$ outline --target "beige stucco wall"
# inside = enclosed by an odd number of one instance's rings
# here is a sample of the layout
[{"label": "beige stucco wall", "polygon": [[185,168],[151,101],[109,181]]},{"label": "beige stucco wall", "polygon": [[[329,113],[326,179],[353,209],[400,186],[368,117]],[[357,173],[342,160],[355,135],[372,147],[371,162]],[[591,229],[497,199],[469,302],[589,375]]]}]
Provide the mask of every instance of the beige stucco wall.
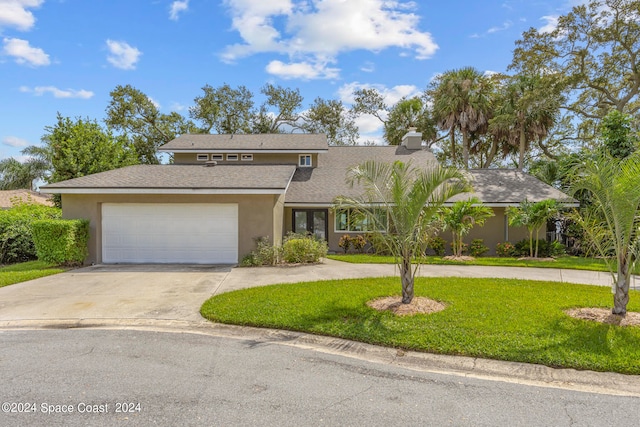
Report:
[{"label": "beige stucco wall", "polygon": [[[226,154],[224,154],[224,161],[216,160],[218,164],[240,165],[261,164],[285,164],[298,165],[299,158],[299,154],[291,153],[239,153],[229,152],[229,154],[238,154],[238,161],[226,161]],[[197,153],[174,153],[174,164],[203,164],[204,166],[205,161],[197,161]],[[253,154],[253,161],[244,161],[240,160],[242,154]],[[311,154],[312,158],[312,166],[317,167],[317,154]],[[210,159],[211,154],[208,155]]]},{"label": "beige stucco wall", "polygon": [[[490,249],[487,255],[495,255],[495,249],[497,244],[507,241],[514,243],[529,237],[526,227],[516,227],[508,226],[508,238],[505,237],[505,209],[501,207],[493,208],[495,216],[487,219],[483,227],[474,227],[470,233],[464,238],[464,242],[468,244],[474,239],[483,239],[485,244]],[[335,213],[329,208],[329,222],[328,226],[329,230],[328,238],[329,250],[335,252],[342,252],[338,245],[339,240],[342,235],[346,234],[354,236],[360,234],[367,234],[362,232],[353,232],[335,231]],[[292,208],[288,207],[284,209],[284,234],[292,230]],[[452,239],[449,230],[439,234],[447,243],[446,250],[449,255],[451,251],[449,244]],[[540,238],[544,240],[544,229],[540,234]]]},{"label": "beige stucco wall", "polygon": [[142,195],[138,194],[126,195],[88,195],[62,194],[63,217],[71,219],[82,218],[90,220],[89,255],[86,264],[102,263],[101,221],[101,203],[234,203],[238,204],[238,261],[255,248],[254,238],[266,236],[282,236],[282,213],[278,214],[278,210],[282,205],[282,195]]}]

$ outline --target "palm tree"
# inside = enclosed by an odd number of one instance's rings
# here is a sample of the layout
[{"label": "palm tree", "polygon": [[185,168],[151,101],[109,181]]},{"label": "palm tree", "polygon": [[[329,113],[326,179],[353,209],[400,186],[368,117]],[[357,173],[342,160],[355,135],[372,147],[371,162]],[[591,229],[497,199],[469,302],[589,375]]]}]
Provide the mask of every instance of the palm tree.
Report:
[{"label": "palm tree", "polygon": [[470,137],[472,132],[481,134],[487,131],[492,111],[493,82],[471,66],[459,69],[447,71],[436,80],[435,86],[431,93],[433,101],[433,112],[435,120],[441,129],[449,131],[453,160],[455,164],[455,131],[459,128],[463,141],[462,148],[464,168],[469,169],[469,159]]},{"label": "palm tree", "polygon": [[47,164],[41,160],[36,158],[31,158],[22,163],[13,158],[0,159],[0,189],[4,190],[25,189],[34,190],[33,182],[38,179],[44,177],[48,169]]},{"label": "palm tree", "polygon": [[556,124],[560,103],[560,98],[554,91],[551,80],[538,75],[518,75],[511,78],[509,83],[502,88],[502,93],[497,103],[498,107],[495,112],[495,116],[491,121],[490,130],[494,137],[505,141],[510,145],[518,149],[518,169],[522,170],[524,166],[525,154],[529,150],[531,142],[535,140],[541,141],[546,137],[550,129]]},{"label": "palm tree", "polygon": [[451,230],[453,237],[453,248],[454,256],[462,256],[463,236],[467,235],[475,225],[484,225],[485,220],[495,215],[491,209],[482,205],[478,198],[474,197],[466,200],[455,202],[452,206],[443,208],[441,214],[445,229]]},{"label": "palm tree", "polygon": [[458,194],[471,190],[460,171],[453,168],[440,167],[436,162],[423,169],[411,166],[411,164],[398,161],[391,163],[368,161],[350,169],[347,173],[347,181],[350,185],[361,184],[364,191],[361,197],[338,197],[334,202],[334,209],[348,209],[365,218],[376,238],[380,240],[395,257],[401,274],[402,292],[402,303],[407,304],[412,301],[414,294],[414,278],[421,259],[414,256],[424,253],[428,239],[441,229],[437,216],[439,210],[445,201]]},{"label": "palm tree", "polygon": [[[640,214],[639,216],[640,202],[640,154],[636,153],[623,159],[616,159],[607,154],[601,154],[593,158],[587,158],[583,164],[577,168],[572,186],[573,193],[584,191],[588,192],[592,202],[591,209],[584,210],[577,216],[586,233],[590,236],[601,255],[607,262],[613,277],[612,289],[614,296],[613,314],[625,315],[628,302],[631,271],[640,251]],[[608,255],[615,252],[615,260]]]}]

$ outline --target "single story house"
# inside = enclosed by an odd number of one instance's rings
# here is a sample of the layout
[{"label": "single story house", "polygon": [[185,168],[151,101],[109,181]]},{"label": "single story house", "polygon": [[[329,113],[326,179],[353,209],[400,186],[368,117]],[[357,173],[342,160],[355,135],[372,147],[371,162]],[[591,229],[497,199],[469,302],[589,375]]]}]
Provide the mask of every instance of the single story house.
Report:
[{"label": "single story house", "polygon": [[[89,263],[236,263],[255,248],[255,238],[270,237],[277,245],[288,231],[308,232],[327,240],[330,250],[339,252],[338,241],[343,234],[364,234],[347,219],[349,212],[332,212],[331,205],[337,195],[357,195],[362,189],[349,187],[345,180],[347,169],[366,160],[391,161],[399,160],[426,167],[436,161],[432,152],[422,147],[420,134],[413,131],[406,134],[401,146],[328,146],[325,135],[315,134],[207,135],[185,134],[167,143],[159,151],[173,154],[173,165],[137,165],[41,186],[41,192],[62,194],[63,218],[85,218],[90,220]],[[512,170],[485,169],[467,171],[477,197],[496,212],[482,228],[477,228],[469,238],[483,238],[486,245],[493,249],[496,243],[508,240],[514,242],[527,236],[526,230],[509,227],[504,213],[507,206],[517,205],[524,199],[535,201],[551,198],[573,203],[567,195],[524,173]]]}]

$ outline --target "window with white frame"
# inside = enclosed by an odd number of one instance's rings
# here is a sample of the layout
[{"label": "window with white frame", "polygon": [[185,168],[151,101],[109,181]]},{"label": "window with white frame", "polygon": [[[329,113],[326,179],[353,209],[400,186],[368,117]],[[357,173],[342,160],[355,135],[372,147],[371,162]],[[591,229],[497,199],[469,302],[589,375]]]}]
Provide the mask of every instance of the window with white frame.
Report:
[{"label": "window with white frame", "polygon": [[238,161],[238,154],[227,154],[226,156],[226,160],[229,161]]},{"label": "window with white frame", "polygon": [[253,154],[242,154],[241,156],[241,160],[244,161],[253,161]]},{"label": "window with white frame", "polygon": [[222,161],[224,159],[223,154],[211,154],[211,160],[216,161]]},{"label": "window with white frame", "polygon": [[208,161],[208,158],[209,160],[208,154],[197,154],[197,160],[200,161]]},{"label": "window with white frame", "polygon": [[359,232],[374,231],[376,228],[380,231],[384,231],[387,227],[387,215],[385,211],[381,209],[375,213],[377,220],[373,220],[365,214],[349,209],[343,209],[335,211],[335,232]]},{"label": "window with white frame", "polygon": [[299,166],[302,167],[311,167],[312,165],[312,156],[310,155],[300,155],[299,158]]}]

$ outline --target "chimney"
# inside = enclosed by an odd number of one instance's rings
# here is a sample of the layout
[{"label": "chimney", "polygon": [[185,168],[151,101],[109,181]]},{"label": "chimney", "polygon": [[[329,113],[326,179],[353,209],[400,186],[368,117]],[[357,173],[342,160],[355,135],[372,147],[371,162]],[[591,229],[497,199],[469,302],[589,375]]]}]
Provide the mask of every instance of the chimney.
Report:
[{"label": "chimney", "polygon": [[405,134],[402,140],[401,145],[405,147],[410,150],[418,150],[422,149],[422,133],[418,132],[416,127],[410,127],[407,134]]}]

